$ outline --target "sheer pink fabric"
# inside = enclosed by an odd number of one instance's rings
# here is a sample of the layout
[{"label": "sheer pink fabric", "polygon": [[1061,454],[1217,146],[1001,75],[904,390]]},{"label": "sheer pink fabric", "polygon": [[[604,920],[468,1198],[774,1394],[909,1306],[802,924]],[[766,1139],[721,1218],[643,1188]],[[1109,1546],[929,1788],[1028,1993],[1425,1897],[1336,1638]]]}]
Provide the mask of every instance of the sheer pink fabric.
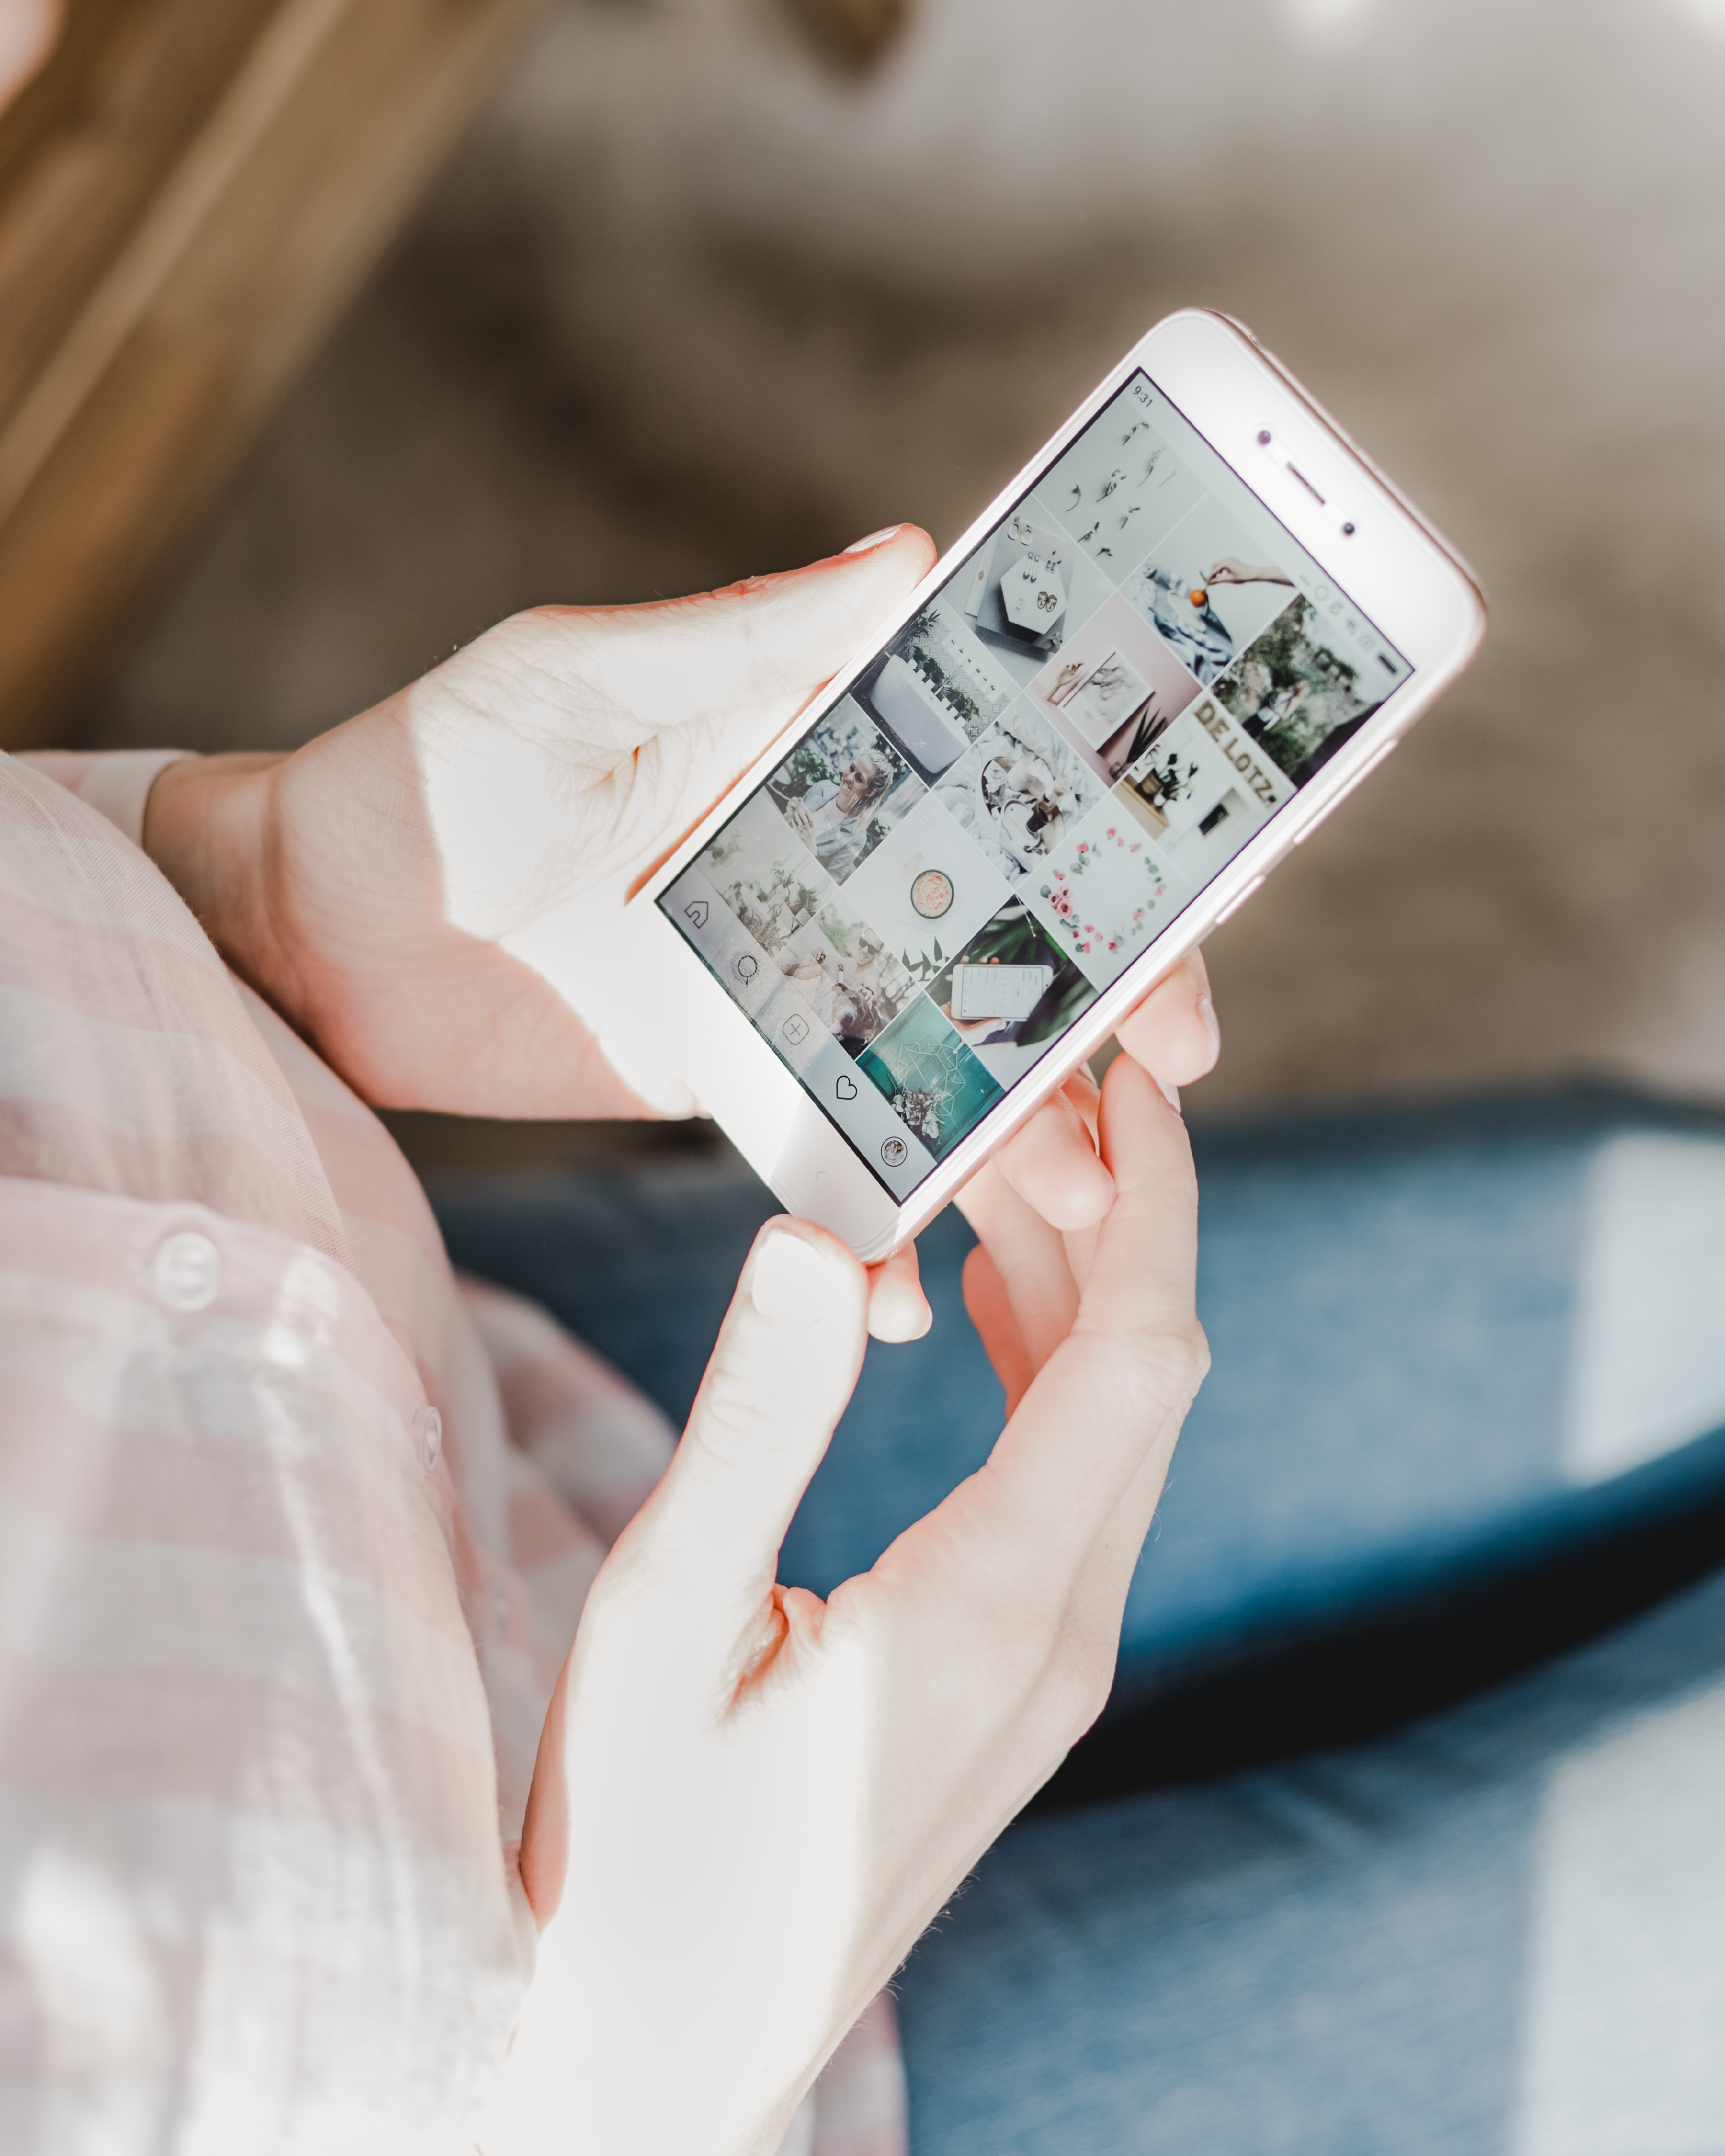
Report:
[{"label": "sheer pink fabric", "polygon": [[[498,2069],[532,1968],[534,1933],[515,1866],[521,1820],[545,1702],[604,1550],[661,1472],[674,1436],[656,1409],[536,1309],[452,1275],[422,1189],[380,1122],[264,1003],[235,979],[136,840],[159,757],[0,758],[0,2148],[73,2156],[154,2152],[470,2151],[467,2120]],[[899,2156],[904,2097],[890,2004],[881,1999],[833,2061],[791,2138],[820,2156]]]}]

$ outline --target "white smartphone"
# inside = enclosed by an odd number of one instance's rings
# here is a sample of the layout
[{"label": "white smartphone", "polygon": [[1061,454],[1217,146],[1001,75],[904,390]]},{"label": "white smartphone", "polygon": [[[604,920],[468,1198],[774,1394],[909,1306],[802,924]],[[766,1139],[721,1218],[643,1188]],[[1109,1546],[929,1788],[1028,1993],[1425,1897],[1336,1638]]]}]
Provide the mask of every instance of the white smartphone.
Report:
[{"label": "white smartphone", "polygon": [[[982,516],[873,641],[633,896],[627,927],[645,988],[679,1013],[682,1069],[696,1094],[791,1212],[824,1224],[872,1261],[906,1243],[1182,956],[1237,908],[1376,765],[1474,654],[1486,624],[1482,599],[1468,567],[1250,335],[1219,314],[1187,311],[1153,328]],[[981,973],[996,970],[1024,985],[998,1035],[967,1042],[953,1025]]]},{"label": "white smartphone", "polygon": [[1005,964],[996,963],[957,963],[952,967],[950,1014],[956,1023],[973,1023],[991,1019],[1021,1023],[1031,1019],[1040,999],[1052,984],[1056,969],[1049,963]]}]

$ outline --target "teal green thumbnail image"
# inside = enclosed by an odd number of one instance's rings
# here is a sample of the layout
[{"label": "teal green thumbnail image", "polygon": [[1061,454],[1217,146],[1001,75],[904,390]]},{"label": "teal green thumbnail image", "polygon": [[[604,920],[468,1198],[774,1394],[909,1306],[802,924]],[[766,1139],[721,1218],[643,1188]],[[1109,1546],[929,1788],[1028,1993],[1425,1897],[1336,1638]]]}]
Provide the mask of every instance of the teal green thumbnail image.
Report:
[{"label": "teal green thumbnail image", "polygon": [[963,1041],[937,1006],[922,994],[858,1057],[859,1065],[905,1123],[937,1158],[950,1150],[1001,1096],[1003,1089]]}]

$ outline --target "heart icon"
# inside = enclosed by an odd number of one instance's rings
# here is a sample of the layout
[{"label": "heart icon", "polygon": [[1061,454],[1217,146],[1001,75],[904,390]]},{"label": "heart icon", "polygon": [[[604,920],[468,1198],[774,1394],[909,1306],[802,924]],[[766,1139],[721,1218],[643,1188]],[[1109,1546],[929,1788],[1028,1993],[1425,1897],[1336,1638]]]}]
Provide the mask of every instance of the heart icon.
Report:
[{"label": "heart icon", "polygon": [[858,1090],[855,1081],[848,1075],[841,1075],[835,1083],[835,1092],[838,1097],[843,1100],[850,1100],[855,1097]]}]

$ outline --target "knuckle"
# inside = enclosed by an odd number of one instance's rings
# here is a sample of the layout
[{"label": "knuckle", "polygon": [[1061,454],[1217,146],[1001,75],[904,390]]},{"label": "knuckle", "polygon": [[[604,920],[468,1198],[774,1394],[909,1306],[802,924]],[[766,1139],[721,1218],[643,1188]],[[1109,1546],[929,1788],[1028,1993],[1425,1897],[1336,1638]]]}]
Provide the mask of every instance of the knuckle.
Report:
[{"label": "knuckle", "polygon": [[1098,1613],[1082,1589],[1061,1592],[1051,1584],[1046,1594],[1019,1591],[1004,1599],[988,1625],[988,1644],[980,1642],[972,1665],[989,1669],[993,1688],[1042,1748],[1060,1756],[1096,1722],[1111,1692],[1118,1647],[1119,1609]]},{"label": "knuckle", "polygon": [[1184,1413],[1208,1373],[1210,1362],[1207,1337],[1195,1316],[1163,1321],[1120,1337],[1122,1359],[1118,1378],[1127,1399],[1137,1411],[1135,1420],[1147,1410],[1158,1417]]},{"label": "knuckle", "polygon": [[1112,1635],[1104,1639],[1085,1628],[1074,1625],[1063,1638],[1050,1670],[1050,1707],[1056,1737],[1063,1751],[1070,1748],[1095,1724],[1106,1705],[1114,1685],[1117,1641]]},{"label": "knuckle", "polygon": [[1068,1747],[1081,1739],[1101,1717],[1112,1691],[1114,1671],[1111,1658],[1105,1666],[1092,1666],[1068,1688]]},{"label": "knuckle", "polygon": [[806,1337],[769,1343],[771,1353],[754,1338],[723,1342],[709,1370],[689,1434],[699,1452],[732,1467],[765,1464],[788,1452],[800,1451],[834,1424],[848,1395],[847,1373],[811,1348]]},{"label": "knuckle", "polygon": [[1196,1394],[1211,1368],[1211,1359],[1207,1336],[1202,1325],[1194,1314],[1178,1328],[1172,1347],[1171,1364],[1183,1392],[1189,1398]]},{"label": "knuckle", "polygon": [[731,1465],[756,1458],[774,1439],[778,1417],[759,1377],[720,1364],[711,1373],[706,1399],[693,1433],[701,1450]]}]

